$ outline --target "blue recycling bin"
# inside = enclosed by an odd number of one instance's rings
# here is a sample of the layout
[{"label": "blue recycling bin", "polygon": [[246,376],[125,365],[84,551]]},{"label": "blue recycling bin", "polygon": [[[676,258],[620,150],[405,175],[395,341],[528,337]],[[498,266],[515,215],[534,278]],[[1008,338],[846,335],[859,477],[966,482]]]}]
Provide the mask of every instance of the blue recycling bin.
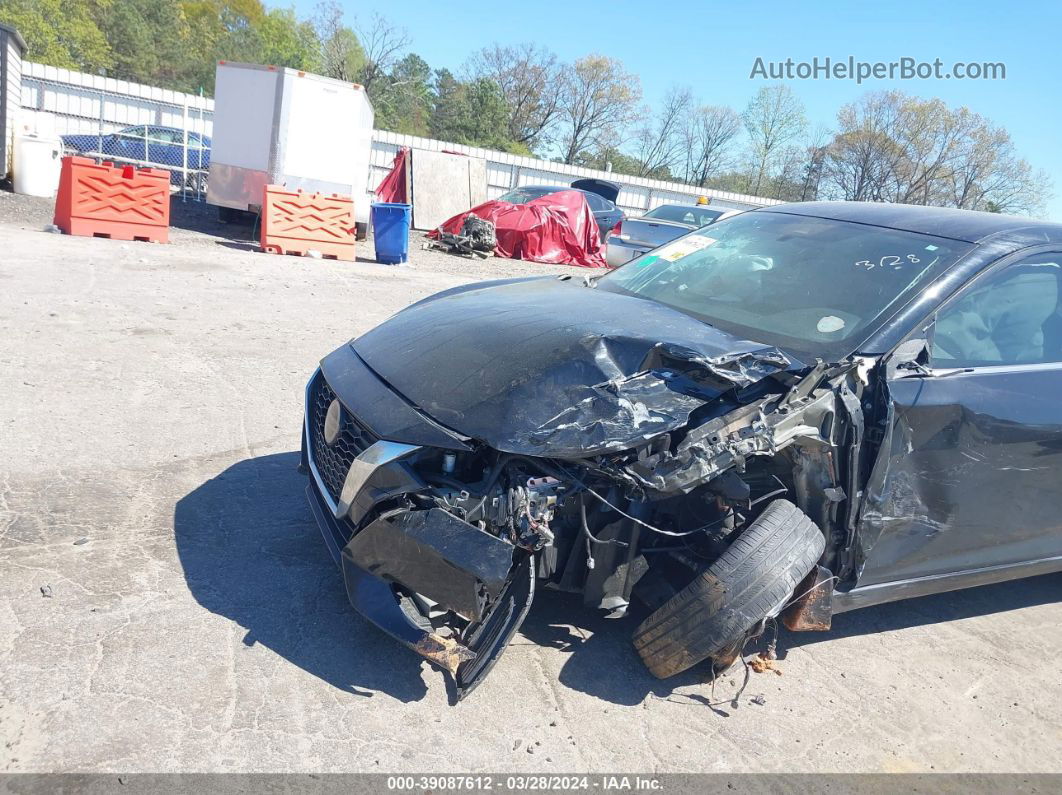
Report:
[{"label": "blue recycling bin", "polygon": [[408,261],[409,243],[409,232],[411,224],[411,205],[404,203],[372,203],[371,208],[371,217],[375,246],[376,260],[381,263],[390,264],[398,264]]}]

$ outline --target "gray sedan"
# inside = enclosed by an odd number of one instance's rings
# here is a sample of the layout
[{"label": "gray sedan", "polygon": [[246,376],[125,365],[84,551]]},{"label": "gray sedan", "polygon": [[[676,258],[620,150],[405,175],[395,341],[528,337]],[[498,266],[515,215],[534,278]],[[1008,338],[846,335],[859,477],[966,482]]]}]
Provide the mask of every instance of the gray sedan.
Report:
[{"label": "gray sedan", "polygon": [[627,218],[613,230],[607,239],[606,259],[609,267],[617,267],[645,253],[689,232],[740,211],[724,208],[713,208],[706,205],[683,205],[667,204],[658,206],[639,218]]}]

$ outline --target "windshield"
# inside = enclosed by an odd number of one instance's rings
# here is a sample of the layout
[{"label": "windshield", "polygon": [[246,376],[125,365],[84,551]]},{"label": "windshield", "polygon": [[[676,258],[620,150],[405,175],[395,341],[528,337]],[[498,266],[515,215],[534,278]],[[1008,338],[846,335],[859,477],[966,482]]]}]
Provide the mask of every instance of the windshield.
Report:
[{"label": "windshield", "polygon": [[964,242],[875,226],[775,212],[753,212],[735,216],[679,238],[638,258],[601,279],[598,286],[653,299],[743,338],[791,350],[802,358],[837,360],[851,353],[876,327],[973,246]]},{"label": "windshield", "polygon": [[522,204],[565,189],[562,187],[555,188],[549,187],[526,187],[512,190],[500,196],[497,200],[517,204]]},{"label": "windshield", "polygon": [[717,219],[724,212],[720,210],[711,210],[704,207],[672,205],[662,205],[646,213],[642,218],[651,219],[656,219],[686,224],[697,227],[706,225]]}]

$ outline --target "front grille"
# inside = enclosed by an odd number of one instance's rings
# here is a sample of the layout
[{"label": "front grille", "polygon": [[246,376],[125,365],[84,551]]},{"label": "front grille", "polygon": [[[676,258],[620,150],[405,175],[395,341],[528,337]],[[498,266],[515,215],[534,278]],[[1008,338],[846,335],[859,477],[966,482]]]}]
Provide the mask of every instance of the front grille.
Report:
[{"label": "front grille", "polygon": [[339,434],[333,445],[327,444],[324,438],[324,424],[329,405],[337,398],[319,370],[310,386],[307,409],[309,430],[309,447],[312,463],[334,502],[338,502],[346,476],[353,460],[361,453],[378,440],[369,430],[365,427],[344,407],[341,413],[342,418]]}]

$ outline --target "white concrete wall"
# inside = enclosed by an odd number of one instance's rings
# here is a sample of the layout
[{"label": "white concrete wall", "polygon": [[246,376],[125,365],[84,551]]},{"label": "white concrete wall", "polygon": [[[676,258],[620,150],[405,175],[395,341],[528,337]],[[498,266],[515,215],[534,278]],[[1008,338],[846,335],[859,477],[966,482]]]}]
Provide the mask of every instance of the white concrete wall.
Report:
[{"label": "white concrete wall", "polygon": [[[56,114],[56,133],[98,133],[102,117],[104,133],[135,124],[154,124],[182,128],[185,103],[188,107],[188,130],[212,134],[214,99],[27,62],[23,64],[21,104],[23,108]],[[679,183],[622,175],[453,143],[378,130],[374,132],[367,188],[373,190],[389,170],[396,151],[402,146],[423,150],[457,152],[484,160],[486,166],[487,198],[495,198],[514,187],[532,184],[568,184],[582,178],[605,179],[622,184],[618,205],[635,216],[664,203],[694,203],[701,194],[710,197],[713,206],[742,209],[780,203],[774,200],[715,190],[701,189]]]}]

